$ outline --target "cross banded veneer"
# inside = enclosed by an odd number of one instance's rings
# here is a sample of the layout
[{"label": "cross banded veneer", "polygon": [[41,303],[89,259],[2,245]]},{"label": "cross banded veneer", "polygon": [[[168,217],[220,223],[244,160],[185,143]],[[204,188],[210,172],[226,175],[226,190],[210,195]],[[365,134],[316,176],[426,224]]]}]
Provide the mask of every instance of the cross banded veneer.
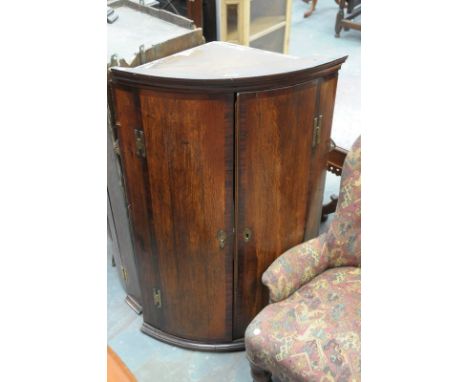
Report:
[{"label": "cross banded veneer", "polygon": [[244,331],[251,319],[267,304],[268,294],[260,279],[263,272],[285,250],[317,235],[320,219],[338,71],[346,57],[335,59],[302,59],[221,42],[213,42],[134,68],[112,68],[112,80],[119,137],[139,281],[141,287],[144,323],[142,330],[151,336],[175,345],[200,350],[223,351],[243,349]]}]

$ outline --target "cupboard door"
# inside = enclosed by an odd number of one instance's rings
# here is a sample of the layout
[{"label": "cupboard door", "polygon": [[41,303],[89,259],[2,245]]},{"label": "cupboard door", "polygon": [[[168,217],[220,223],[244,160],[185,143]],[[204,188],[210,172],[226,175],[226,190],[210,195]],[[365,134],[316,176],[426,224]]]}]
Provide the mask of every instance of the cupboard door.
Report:
[{"label": "cupboard door", "polygon": [[334,107],[338,77],[337,73],[320,80],[319,93],[317,101],[317,118],[319,118],[320,126],[319,138],[314,153],[315,177],[315,182],[316,186],[311,188],[309,205],[315,207],[310,210],[306,227],[306,232],[304,240],[310,239],[316,236],[319,230],[325,184],[328,154],[330,150],[330,140]]},{"label": "cupboard door", "polygon": [[161,303],[155,309],[160,311],[161,315],[150,316],[147,323],[170,334],[192,340],[216,342],[232,340],[232,299],[233,205],[233,95],[203,95],[168,93],[146,90],[140,90],[140,100],[142,126],[144,131],[152,216],[151,226],[155,242],[153,257],[157,262]]},{"label": "cupboard door", "polygon": [[135,137],[135,129],[141,129],[141,123],[139,107],[138,92],[134,90],[122,87],[114,87],[114,97],[116,122],[127,201],[127,207],[131,224],[131,231],[136,265],[141,296],[141,303],[144,309],[144,319],[156,320],[159,312],[153,309],[146,309],[152,306],[153,300],[152,293],[145,287],[149,285],[156,285],[158,279],[154,270],[153,249],[153,240],[150,228],[151,220],[151,208],[147,180],[147,170],[146,161],[138,153]]},{"label": "cupboard door", "polygon": [[121,280],[127,293],[127,300],[135,311],[141,314],[141,296],[137,273],[135,264],[133,246],[131,237],[126,198],[124,192],[120,164],[113,149],[113,139],[112,135],[110,117],[108,112],[107,141],[107,179],[108,201],[108,217],[113,235],[113,243],[116,255],[114,256],[117,261],[118,271]]},{"label": "cupboard door", "polygon": [[237,250],[235,287],[234,338],[242,337],[248,324],[268,301],[268,292],[261,282],[261,275],[273,261],[286,250],[304,240],[310,215],[320,219],[321,202],[317,205],[311,205],[311,193],[318,185],[316,180],[327,165],[316,160],[320,151],[313,144],[314,120],[317,115],[319,103],[318,80],[296,86],[270,91],[237,94],[236,121],[236,238]]}]

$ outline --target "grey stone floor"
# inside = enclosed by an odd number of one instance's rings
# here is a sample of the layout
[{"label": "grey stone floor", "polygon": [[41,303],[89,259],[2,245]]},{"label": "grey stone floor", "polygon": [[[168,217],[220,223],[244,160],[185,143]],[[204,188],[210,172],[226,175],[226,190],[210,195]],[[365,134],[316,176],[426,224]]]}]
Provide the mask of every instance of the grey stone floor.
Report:
[{"label": "grey stone floor", "polygon": [[[107,299],[108,343],[121,358],[140,382],[239,382],[250,381],[249,368],[243,351],[225,354],[205,353],[180,349],[157,341],[141,333],[142,317],[135,314],[124,302],[125,295],[116,271],[111,265],[109,252],[108,255],[108,292]],[[329,56],[349,55],[347,62],[343,65],[338,86],[332,135],[336,143],[348,149],[360,133],[360,33],[353,31],[343,32],[340,39],[334,38],[334,25],[337,7],[333,0],[319,0],[316,12],[309,19],[303,19],[302,14],[308,6],[300,0],[293,0],[293,12],[289,54],[300,56],[305,56],[317,54]],[[338,194],[339,179],[331,174],[327,179],[325,199],[332,193]]]}]

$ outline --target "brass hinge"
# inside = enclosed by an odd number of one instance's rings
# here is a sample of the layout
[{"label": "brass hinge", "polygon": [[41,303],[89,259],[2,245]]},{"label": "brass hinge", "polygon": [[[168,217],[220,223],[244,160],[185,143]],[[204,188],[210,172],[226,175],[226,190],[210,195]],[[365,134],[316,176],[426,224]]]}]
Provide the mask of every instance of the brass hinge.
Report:
[{"label": "brass hinge", "polygon": [[128,280],[128,275],[126,270],[122,265],[121,269],[121,273],[122,271],[123,278],[126,284]]},{"label": "brass hinge", "polygon": [[141,130],[135,129],[134,132],[135,132],[136,146],[136,150],[137,150],[136,154],[141,157],[145,157],[146,155],[145,143],[144,132]]},{"label": "brass hinge", "polygon": [[323,116],[321,115],[318,116],[320,117],[315,117],[314,120],[314,124],[312,142],[312,148],[315,148],[320,142],[321,129],[322,125],[322,120]]},{"label": "brass hinge", "polygon": [[155,289],[154,287],[153,292],[153,296],[154,304],[157,308],[161,308],[162,306],[161,293],[159,289]]}]

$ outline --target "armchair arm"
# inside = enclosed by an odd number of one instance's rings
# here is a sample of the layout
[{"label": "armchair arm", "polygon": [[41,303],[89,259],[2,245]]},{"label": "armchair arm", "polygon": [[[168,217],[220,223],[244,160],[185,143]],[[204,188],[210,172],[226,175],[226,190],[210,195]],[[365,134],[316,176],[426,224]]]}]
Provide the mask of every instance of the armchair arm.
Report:
[{"label": "armchair arm", "polygon": [[326,242],[328,234],[324,233],[318,237],[291,248],[274,261],[264,273],[262,276],[262,282],[269,290],[270,298],[270,302],[277,302],[283,300],[289,296],[303,285],[328,268],[329,260]]}]

